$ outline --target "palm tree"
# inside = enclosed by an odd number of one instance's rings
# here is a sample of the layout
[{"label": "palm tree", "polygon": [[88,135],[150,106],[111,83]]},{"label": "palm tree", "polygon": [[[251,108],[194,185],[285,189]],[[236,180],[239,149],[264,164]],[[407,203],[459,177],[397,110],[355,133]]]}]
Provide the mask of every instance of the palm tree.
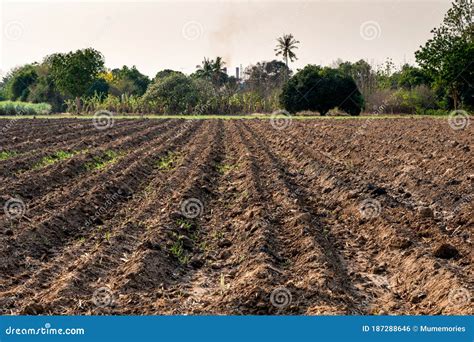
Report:
[{"label": "palm tree", "polygon": [[196,67],[198,70],[196,72],[200,77],[211,78],[214,72],[214,61],[208,58],[204,57],[204,59],[202,63],[202,65],[197,65]]},{"label": "palm tree", "polygon": [[201,65],[196,65],[197,69],[196,74],[198,77],[202,77],[211,80],[214,84],[219,85],[225,81],[227,77],[225,66],[224,68],[225,63],[221,57],[216,57],[216,61],[205,57]]},{"label": "palm tree", "polygon": [[298,59],[293,51],[293,50],[298,48],[297,44],[301,43],[300,42],[296,40],[292,34],[285,34],[281,37],[277,38],[277,42],[278,42],[277,46],[275,49],[276,52],[276,56],[282,55],[285,63],[288,68],[288,59],[292,62]]},{"label": "palm tree", "polygon": [[225,63],[222,58],[218,56],[214,62],[213,65],[214,72],[218,74],[226,71],[225,66],[224,68]]}]

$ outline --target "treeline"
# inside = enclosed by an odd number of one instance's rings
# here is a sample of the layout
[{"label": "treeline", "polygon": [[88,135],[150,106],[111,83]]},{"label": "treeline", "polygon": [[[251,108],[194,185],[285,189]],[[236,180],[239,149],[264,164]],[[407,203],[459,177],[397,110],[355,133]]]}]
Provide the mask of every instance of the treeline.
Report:
[{"label": "treeline", "polygon": [[190,114],[234,114],[262,112],[267,113],[282,109],[292,112],[310,111],[325,114],[335,109],[357,116],[361,111],[380,113],[409,113],[430,114],[458,108],[470,110],[474,107],[474,45],[473,41],[474,31],[471,12],[472,0],[456,0],[439,28],[432,30],[433,37],[415,53],[418,66],[406,64],[397,68],[389,58],[383,65],[374,66],[361,59],[355,63],[339,60],[330,67],[309,65],[294,74],[288,65],[297,58],[295,51],[300,43],[290,34],[277,39],[276,56],[282,56],[283,61],[275,60],[259,62],[246,68],[239,79],[228,75],[224,61],[219,57],[213,59],[205,58],[190,76],[174,70],[161,70],[151,79],[139,71],[135,66],[106,70],[104,55],[92,48],[47,56],[42,62],[24,65],[11,70],[0,83],[0,100],[50,104],[54,112],[92,113],[101,109],[121,113]]}]

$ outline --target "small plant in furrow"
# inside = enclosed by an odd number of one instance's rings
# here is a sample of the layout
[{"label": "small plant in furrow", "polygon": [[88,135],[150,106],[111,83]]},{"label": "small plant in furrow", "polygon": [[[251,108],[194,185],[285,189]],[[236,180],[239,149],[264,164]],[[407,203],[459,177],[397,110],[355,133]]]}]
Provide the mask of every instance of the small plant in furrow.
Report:
[{"label": "small plant in furrow", "polygon": [[189,255],[186,255],[183,244],[182,237],[183,236],[178,236],[178,238],[173,244],[170,248],[170,253],[177,258],[180,263],[184,265],[188,263],[190,258]]},{"label": "small plant in furrow", "polygon": [[179,155],[178,153],[169,152],[164,156],[161,158],[156,162],[156,166],[159,170],[164,171],[168,171],[172,170],[176,167]]},{"label": "small plant in furrow", "polygon": [[210,249],[209,248],[208,244],[204,241],[203,241],[199,244],[199,248],[202,252],[206,252]]},{"label": "small plant in furrow", "polygon": [[34,170],[38,169],[43,168],[56,163],[63,160],[71,158],[79,152],[75,151],[69,152],[71,151],[67,151],[61,150],[49,155],[44,157],[37,163],[33,165],[32,169]]},{"label": "small plant in furrow", "polygon": [[90,162],[85,163],[85,166],[86,170],[97,170],[102,169],[106,167],[111,164],[115,163],[120,158],[121,154],[112,150],[106,150],[102,155],[98,156],[94,156]]},{"label": "small plant in furrow", "polygon": [[192,228],[193,224],[190,222],[184,219],[181,218],[176,220],[176,224],[182,228],[187,229],[185,230],[190,230]]},{"label": "small plant in furrow", "polygon": [[106,233],[105,231],[104,238],[107,242],[110,242],[111,238],[111,233],[112,232],[108,231]]},{"label": "small plant in furrow", "polygon": [[216,166],[216,170],[217,170],[219,174],[223,175],[227,173],[236,167],[235,165],[228,164],[224,164],[225,163],[221,164],[217,164]]},{"label": "small plant in furrow", "polygon": [[17,153],[13,151],[0,151],[0,160],[6,160],[11,158],[17,155]]}]

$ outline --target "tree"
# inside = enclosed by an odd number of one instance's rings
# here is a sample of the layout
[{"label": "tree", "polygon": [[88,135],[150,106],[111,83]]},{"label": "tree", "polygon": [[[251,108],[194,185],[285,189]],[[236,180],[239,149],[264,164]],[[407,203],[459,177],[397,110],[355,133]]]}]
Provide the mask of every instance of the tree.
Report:
[{"label": "tree", "polygon": [[281,89],[287,78],[291,73],[290,69],[281,61],[274,60],[267,62],[259,62],[255,65],[248,67],[245,71],[246,77],[245,86],[246,88],[256,92],[263,97],[267,96]]},{"label": "tree", "polygon": [[404,64],[399,72],[396,73],[395,72],[398,86],[405,89],[412,89],[419,86],[423,85],[428,86],[432,83],[432,80],[426,72],[419,68],[408,64]]},{"label": "tree", "polygon": [[287,67],[288,67],[288,59],[292,62],[297,59],[296,55],[293,50],[298,48],[297,44],[301,43],[300,42],[296,40],[292,34],[285,34],[281,37],[277,38],[278,43],[275,49],[274,49],[276,53],[276,56],[282,56]]},{"label": "tree", "polygon": [[452,102],[453,107],[456,109],[460,106],[474,106],[474,69],[473,65],[474,61],[474,27],[472,15],[473,0],[455,0],[445,16],[443,22],[440,27],[432,30],[433,37],[415,53],[416,59],[419,64],[428,75],[434,79],[436,89],[446,89],[448,95]]},{"label": "tree", "polygon": [[345,75],[338,70],[330,68],[321,68],[320,66],[308,65],[294,76],[285,84],[280,98],[280,102],[283,107],[291,113],[306,110],[317,111],[323,116],[327,114],[329,110],[336,107],[352,115],[359,115],[364,105],[364,101],[362,95],[352,77]]},{"label": "tree", "polygon": [[156,75],[152,82],[155,82],[159,79],[161,79],[176,73],[183,75],[184,74],[180,71],[177,71],[169,69],[165,69],[160,71],[156,74]]},{"label": "tree", "polygon": [[145,75],[138,71],[135,65],[130,68],[124,65],[121,69],[115,69],[111,70],[112,76],[111,86],[116,90],[118,96],[124,94],[141,96],[146,92],[147,88],[150,83],[150,79]]},{"label": "tree", "polygon": [[376,91],[377,87],[377,75],[369,63],[361,59],[355,63],[338,61],[336,67],[340,71],[345,75],[349,76],[353,78],[362,94],[366,98]]},{"label": "tree", "polygon": [[201,65],[197,65],[197,70],[194,74],[195,77],[200,78],[204,78],[210,80],[214,85],[219,87],[223,85],[227,82],[228,78],[227,72],[225,66],[224,68],[225,63],[221,57],[217,57],[214,61],[205,57]]},{"label": "tree", "polygon": [[57,87],[63,95],[70,96],[76,98],[77,109],[80,111],[81,105],[80,97],[85,95],[94,83],[104,68],[104,58],[101,53],[91,48],[85,49],[67,53],[59,53],[48,56],[45,60],[51,67],[51,75]]},{"label": "tree", "polygon": [[38,77],[35,83],[29,86],[29,90],[28,101],[35,103],[47,103],[51,104],[53,112],[62,111],[64,102],[64,97],[61,95],[56,86],[50,72],[50,67],[47,63],[43,63],[36,66],[35,70],[38,76]]},{"label": "tree", "polygon": [[38,75],[36,71],[36,65],[31,64],[27,64],[11,71],[7,77],[7,81],[5,87],[6,93],[6,97],[13,101],[18,100],[22,101],[26,101],[30,92],[30,86],[34,84],[38,80]]},{"label": "tree", "polygon": [[85,97],[89,97],[97,96],[101,99],[102,99],[106,98],[108,93],[109,93],[110,87],[109,83],[104,79],[99,77],[100,78],[95,79],[84,95]]},{"label": "tree", "polygon": [[173,73],[168,76],[155,80],[149,87],[144,96],[144,100],[150,102],[154,101],[162,108],[165,113],[170,114],[183,114],[191,112],[193,108],[198,102],[198,91],[192,79],[181,73]]}]

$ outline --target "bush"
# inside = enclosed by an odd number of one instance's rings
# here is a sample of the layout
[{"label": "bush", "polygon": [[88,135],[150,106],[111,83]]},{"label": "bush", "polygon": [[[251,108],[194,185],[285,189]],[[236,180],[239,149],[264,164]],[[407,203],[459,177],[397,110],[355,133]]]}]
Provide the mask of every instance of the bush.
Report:
[{"label": "bush", "polygon": [[326,68],[322,68],[318,66],[308,65],[289,80],[283,88],[283,92],[280,96],[280,101],[282,106],[291,113],[308,110],[311,111],[317,111],[322,115],[326,115],[329,110],[337,107],[342,110],[351,115],[359,115],[364,106],[364,100],[352,77],[345,75],[336,69]]},{"label": "bush", "polygon": [[412,88],[414,89],[382,90],[371,95],[368,102],[370,110],[378,114],[390,113],[423,114],[435,110],[439,108],[436,98],[436,94],[427,86],[422,85]]},{"label": "bush", "polygon": [[38,75],[35,69],[35,66],[27,64],[21,67],[14,69],[10,74],[8,82],[6,85],[7,97],[10,100],[17,101],[26,101],[29,94],[29,87],[35,83],[38,77]]},{"label": "bush", "polygon": [[49,114],[51,111],[51,105],[44,103],[36,103],[38,104],[32,103],[21,102],[7,101],[2,101],[0,104],[0,115],[30,115]]},{"label": "bush", "polygon": [[144,96],[144,100],[149,103],[153,102],[157,106],[161,108],[165,114],[182,114],[191,113],[193,109],[198,103],[198,90],[195,83],[191,78],[179,73],[174,73],[163,78],[155,80],[155,83],[151,84]]}]

